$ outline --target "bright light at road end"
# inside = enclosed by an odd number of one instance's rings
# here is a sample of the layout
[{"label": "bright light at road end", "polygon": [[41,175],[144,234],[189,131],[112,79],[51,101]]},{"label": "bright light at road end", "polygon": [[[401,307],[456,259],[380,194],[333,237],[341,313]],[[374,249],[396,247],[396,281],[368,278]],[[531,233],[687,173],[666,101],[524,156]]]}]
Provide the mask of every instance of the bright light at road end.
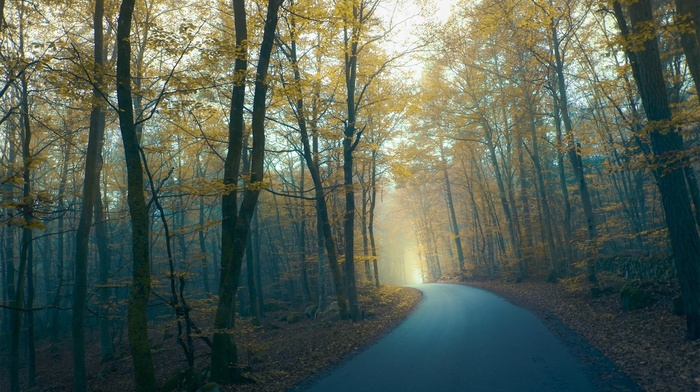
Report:
[{"label": "bright light at road end", "polygon": [[414,271],[413,278],[413,282],[410,284],[420,284],[424,283],[422,273],[421,275],[421,271],[419,268],[415,268]]},{"label": "bright light at road end", "polygon": [[413,247],[406,247],[404,251],[404,267],[406,272],[406,276],[407,284],[412,285],[420,284],[424,283],[423,278],[421,271],[420,261],[418,257],[418,250],[415,246]]}]

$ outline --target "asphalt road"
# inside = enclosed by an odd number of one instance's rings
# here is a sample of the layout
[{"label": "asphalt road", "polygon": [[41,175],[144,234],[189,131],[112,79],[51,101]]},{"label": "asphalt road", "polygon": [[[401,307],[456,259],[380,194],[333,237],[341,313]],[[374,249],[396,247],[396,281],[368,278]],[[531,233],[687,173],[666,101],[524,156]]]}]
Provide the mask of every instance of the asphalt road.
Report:
[{"label": "asphalt road", "polygon": [[357,392],[386,391],[505,391],[570,392],[598,391],[585,368],[556,336],[531,313],[485,291],[461,285],[443,284],[416,285],[423,293],[423,298],[413,313],[398,327],[377,343],[312,383],[308,391]]}]

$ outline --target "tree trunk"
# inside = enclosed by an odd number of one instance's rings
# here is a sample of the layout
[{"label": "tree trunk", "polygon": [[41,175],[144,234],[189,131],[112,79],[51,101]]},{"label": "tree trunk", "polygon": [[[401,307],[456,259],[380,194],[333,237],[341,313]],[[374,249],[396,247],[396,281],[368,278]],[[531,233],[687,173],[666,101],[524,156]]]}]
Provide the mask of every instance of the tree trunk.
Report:
[{"label": "tree trunk", "polygon": [[248,49],[245,3],[243,0],[234,0],[233,4],[236,47],[236,56],[234,70],[234,81],[230,109],[228,150],[224,167],[224,185],[232,188],[222,196],[221,207],[222,218],[221,227],[221,273],[219,287],[219,301],[216,312],[214,325],[219,331],[214,333],[211,364],[211,380],[223,384],[227,384],[237,379],[237,350],[233,338],[233,320],[235,309],[235,296],[238,286],[238,276],[241,270],[235,271],[234,253],[235,249],[233,238],[238,218],[236,185],[238,180],[242,153],[244,121],[243,117]]},{"label": "tree trunk", "polygon": [[547,247],[549,255],[549,271],[550,279],[553,279],[556,275],[561,274],[563,269],[557,261],[556,248],[553,236],[552,219],[552,215],[549,208],[549,204],[542,166],[539,154],[539,146],[535,118],[535,110],[529,90],[525,87],[523,92],[528,114],[528,124],[531,140],[531,146],[530,157],[534,165],[536,178],[538,186],[537,187],[543,217],[544,235],[547,243]]},{"label": "tree trunk", "polygon": [[104,4],[102,0],[97,0],[93,14],[94,32],[94,48],[96,84],[93,88],[93,105],[90,117],[90,125],[83,186],[83,201],[76,236],[75,247],[75,280],[73,298],[72,336],[73,340],[73,391],[85,391],[87,387],[87,376],[85,360],[85,313],[87,298],[87,280],[90,233],[94,211],[95,198],[99,196],[99,176],[100,168],[98,164],[101,145],[101,134],[105,119],[104,111],[100,104],[101,100],[100,89],[102,85],[102,69],[104,62],[102,58],[103,46],[103,38],[102,21],[104,13]]},{"label": "tree trunk", "polygon": [[361,232],[363,248],[363,257],[365,273],[365,280],[368,282],[372,282],[372,272],[370,264],[368,228],[368,218],[369,190],[365,181],[366,164],[364,162],[361,171],[362,175],[360,182],[362,189],[362,198],[361,221]]},{"label": "tree trunk", "polygon": [[[257,295],[258,291],[256,287],[255,272],[255,267],[254,263],[259,261],[254,258],[252,238],[252,231],[249,231],[246,246],[246,252],[245,256],[246,262],[246,274],[249,302],[253,319],[252,324],[260,327],[262,318],[261,313],[262,305],[258,302],[260,301]],[[247,153],[247,134],[244,138],[244,144],[242,152],[243,158],[243,169],[246,173],[250,171],[250,158]],[[254,212],[254,216],[256,216],[258,212]]]},{"label": "tree trunk", "polygon": [[[148,320],[147,315],[151,286],[151,274],[149,262],[149,216],[144,194],[144,184],[143,167],[139,151],[139,143],[134,116],[131,86],[131,25],[135,0],[123,0],[120,7],[117,30],[117,94],[119,113],[119,121],[124,151],[127,173],[127,200],[129,208],[132,230],[132,254],[133,272],[131,289],[128,302],[128,315],[127,319],[129,340],[129,345],[134,365],[136,391],[152,391],[156,389],[156,381],[153,360],[148,339]],[[95,196],[86,192],[85,198]],[[76,258],[84,256],[76,254]]]},{"label": "tree trunk", "polygon": [[[578,187],[585,219],[590,251],[586,253],[595,251],[595,242],[598,236],[593,210],[585,176],[580,147],[575,141],[575,136],[573,132],[573,126],[568,108],[568,100],[564,70],[564,58],[560,51],[560,43],[556,26],[553,24],[551,31],[552,45],[555,57],[555,61],[556,83],[558,91],[558,109],[564,124],[567,140],[567,150],[577,183]],[[589,261],[587,267],[588,279],[593,283],[597,283],[597,279],[593,261]]]},{"label": "tree trunk", "polygon": [[252,253],[256,286],[257,294],[257,304],[258,308],[257,312],[260,314],[261,321],[265,314],[264,301],[264,295],[262,283],[262,273],[260,251],[260,239],[259,216],[259,212],[257,208],[256,211],[252,219],[251,226]]},{"label": "tree trunk", "polygon": [[508,228],[512,251],[516,263],[520,264],[522,261],[522,250],[519,235],[515,221],[514,216],[517,212],[511,210],[504,182],[501,173],[501,169],[497,159],[496,150],[493,140],[493,133],[490,125],[484,120],[482,126],[485,133],[485,138],[489,151],[489,155],[494,171],[498,187],[501,204],[506,220]]},{"label": "tree trunk", "polygon": [[[268,4],[263,36],[256,74],[252,121],[252,136],[251,171],[244,190],[243,199],[236,215],[236,190],[222,196],[222,272],[220,288],[220,297],[215,316],[215,330],[212,351],[211,376],[212,381],[225,384],[240,380],[242,376],[237,366],[237,351],[232,332],[234,321],[235,298],[238,287],[244,253],[252,219],[254,215],[264,173],[265,121],[267,86],[266,81],[278,18],[278,12],[283,0],[270,0]],[[245,6],[244,0],[233,0],[236,35],[236,47],[240,51],[235,66],[236,79],[232,96],[229,132],[229,151],[226,158],[224,184],[235,184],[241,159],[245,81],[244,73],[247,67],[247,36]]]},{"label": "tree trunk", "polygon": [[[696,91],[700,90],[700,33],[697,31],[700,23],[700,1],[696,0],[675,0],[676,10],[675,23],[683,26],[680,29],[680,40],[692,78],[696,87]],[[692,34],[694,30],[696,34]]]},{"label": "tree trunk", "polygon": [[354,168],[354,151],[358,144],[362,133],[357,134],[357,105],[356,98],[357,66],[359,39],[359,30],[363,22],[363,17],[357,5],[353,1],[351,18],[347,21],[352,25],[345,25],[345,73],[347,117],[344,128],[343,149],[343,173],[345,193],[344,236],[345,255],[344,266],[346,285],[350,314],[353,321],[360,321],[360,310],[357,295],[355,271],[354,242],[355,237],[354,228],[355,211]]},{"label": "tree trunk", "polygon": [[64,216],[67,211],[65,211],[65,192],[68,174],[68,161],[70,157],[71,149],[71,144],[66,142],[61,173],[61,181],[59,187],[59,194],[58,207],[60,211],[57,221],[57,255],[56,276],[57,282],[52,305],[56,308],[52,310],[51,334],[52,342],[57,343],[60,329],[60,311],[59,309],[62,296],[62,291],[64,280],[65,245],[64,236]]},{"label": "tree trunk", "polygon": [[563,260],[564,272],[568,273],[570,263],[574,260],[573,247],[573,232],[571,219],[572,211],[565,171],[564,162],[564,154],[561,152],[564,147],[563,136],[561,126],[561,119],[558,101],[555,96],[554,109],[554,117],[557,142],[557,157],[559,181],[564,205],[564,255]]},{"label": "tree trunk", "polygon": [[696,177],[695,172],[692,166],[686,166],[684,169],[684,173],[694,209],[696,225],[700,228],[700,190],[698,186],[698,182]]},{"label": "tree trunk", "polygon": [[[15,258],[15,231],[14,226],[9,224],[4,227],[5,233],[5,242],[4,242],[6,273],[5,278],[5,292],[10,306],[17,307],[16,295]],[[17,351],[15,354],[15,339],[19,337],[15,332],[16,311],[11,309],[7,311],[9,315],[7,329],[10,337],[8,362],[10,373],[10,384],[12,392],[19,391],[19,342],[17,342]],[[14,128],[11,122],[8,127],[7,133],[9,154],[8,167],[12,167],[16,160],[16,151],[14,139]],[[2,184],[3,192],[3,199],[9,202],[14,202],[14,185],[9,182]],[[13,176],[16,173],[7,173]]]},{"label": "tree trunk", "polygon": [[204,216],[204,197],[200,195],[199,202],[199,222],[198,235],[201,263],[200,273],[202,277],[203,287],[207,298],[210,298],[212,292],[209,283],[209,255],[207,252],[205,237]]},{"label": "tree trunk", "polygon": [[[320,174],[320,168],[318,156],[318,133],[315,125],[318,118],[318,110],[315,104],[312,110],[313,121],[312,125],[313,139],[313,150],[309,139],[305,111],[305,104],[303,98],[299,98],[296,102],[297,118],[303,148],[302,153],[313,182],[317,216],[318,243],[320,292],[319,297],[319,309],[324,310],[326,305],[325,268],[323,264],[323,247],[325,246],[326,253],[333,281],[336,287],[338,305],[341,319],[346,319],[348,313],[346,292],[342,277],[338,260],[335,241],[332,232],[326,199]],[[296,37],[292,36],[291,44],[290,61],[293,69],[295,82],[297,87],[301,81],[301,75],[298,64],[296,45]],[[314,86],[314,96],[318,97],[320,94],[318,86]],[[304,97],[300,93],[299,97]]]},{"label": "tree trunk", "polygon": [[[299,224],[298,244],[299,254],[299,261],[301,264],[301,274],[302,296],[303,301],[307,302],[311,300],[311,291],[309,285],[306,257],[306,224],[307,220],[303,200],[299,206],[300,211]],[[304,160],[302,156],[300,168],[300,176],[299,197],[303,196],[305,180]]]},{"label": "tree trunk", "polygon": [[[111,269],[111,251],[109,248],[109,240],[108,227],[104,212],[104,206],[102,200],[102,195],[99,179],[95,191],[94,218],[95,236],[98,250],[99,262],[99,283],[105,286],[99,289],[100,315],[99,327],[100,331],[100,356],[102,362],[112,360],[115,350],[111,331],[112,321],[110,317],[109,306],[112,295],[112,289],[109,284]],[[102,143],[101,141],[97,167],[101,170],[102,166],[102,161],[101,152]],[[104,127],[102,127],[102,141],[104,136]]]},{"label": "tree trunk", "polygon": [[[374,221],[377,193],[377,183],[376,185],[377,177],[377,150],[372,150],[372,163],[370,183],[371,191],[370,200],[369,219],[368,228],[370,240],[372,262],[374,273],[375,285],[378,289],[380,287],[378,266],[377,252],[374,234]],[[405,268],[403,268],[404,272],[405,274]]]},{"label": "tree trunk", "polygon": [[253,322],[251,323],[256,326],[261,326],[261,316],[260,311],[261,307],[257,296],[257,292],[255,276],[255,261],[253,251],[252,230],[250,231],[246,246],[246,252],[245,256],[246,262],[246,275],[249,300]]},{"label": "tree trunk", "polygon": [[[693,340],[700,338],[700,253],[700,237],[694,221],[683,168],[678,166],[673,156],[683,151],[683,139],[670,122],[672,116],[668,99],[665,93],[666,89],[655,30],[650,34],[641,34],[648,31],[648,26],[653,24],[653,14],[650,0],[640,0],[628,6],[633,33],[644,37],[644,50],[626,51],[630,61],[635,64],[636,70],[634,74],[648,120],[655,126],[650,135],[655,158],[660,167],[657,171],[657,184],[661,195],[682,294],[687,324],[686,339]],[[619,27],[625,38],[630,38],[620,3],[614,4]]]},{"label": "tree trunk", "polygon": [[[22,215],[25,221],[22,233],[22,245],[20,255],[20,271],[23,263],[26,267],[26,302],[17,300],[17,306],[29,309],[33,307],[34,294],[33,257],[33,234],[34,216],[34,199],[31,195],[32,180],[31,175],[31,164],[34,158],[31,153],[31,143],[32,133],[29,114],[28,87],[26,74],[22,74],[20,79],[21,95],[20,99],[21,117],[20,121],[23,133],[22,142],[23,172],[23,210]],[[27,328],[27,371],[28,387],[32,389],[35,385],[36,373],[36,358],[34,332],[34,312],[30,310],[25,313]],[[24,290],[23,285],[17,284],[17,290]],[[22,41],[19,46],[23,48]]]},{"label": "tree trunk", "polygon": [[528,179],[528,174],[525,167],[524,152],[525,147],[522,134],[523,130],[517,128],[516,141],[516,151],[518,163],[518,171],[520,182],[519,200],[522,210],[524,225],[524,231],[522,225],[520,231],[520,237],[522,242],[524,242],[523,249],[523,260],[520,264],[519,274],[521,279],[525,279],[529,272],[529,265],[533,260],[533,234],[531,228],[531,214],[528,193],[530,186]]},{"label": "tree trunk", "polygon": [[448,174],[446,156],[445,158],[443,143],[441,139],[440,144],[440,149],[442,169],[445,189],[450,219],[453,238],[457,252],[458,262],[460,273],[460,280],[464,280],[466,271],[465,272],[464,256],[459,228],[457,221],[453,199],[451,183]]}]

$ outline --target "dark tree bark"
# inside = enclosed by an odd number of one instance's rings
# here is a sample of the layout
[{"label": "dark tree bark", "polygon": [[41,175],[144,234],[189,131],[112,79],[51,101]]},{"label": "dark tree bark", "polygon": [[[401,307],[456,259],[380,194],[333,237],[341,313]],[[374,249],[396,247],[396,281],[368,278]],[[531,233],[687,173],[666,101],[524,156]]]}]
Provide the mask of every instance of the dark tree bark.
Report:
[{"label": "dark tree bark", "polygon": [[374,273],[375,287],[380,288],[378,265],[378,258],[374,233],[374,222],[377,193],[377,156],[378,152],[374,149],[372,152],[372,163],[370,183],[371,191],[370,199],[369,220],[368,227],[370,242],[372,262]]},{"label": "dark tree bark", "polygon": [[[134,116],[131,83],[131,26],[135,0],[123,0],[120,7],[117,30],[117,94],[119,113],[119,120],[127,172],[127,200],[129,208],[132,228],[132,254],[133,272],[131,289],[128,302],[128,315],[127,319],[130,350],[134,364],[136,390],[142,392],[157,390],[153,360],[148,339],[148,324],[147,313],[151,287],[151,274],[149,262],[149,216],[144,194],[144,185],[143,164],[141,160],[139,142]],[[83,196],[90,197],[90,193]]]},{"label": "dark tree bark", "polygon": [[85,360],[85,313],[87,297],[87,281],[89,246],[89,240],[94,210],[95,198],[99,196],[98,192],[99,186],[100,168],[98,164],[105,118],[104,110],[101,104],[101,97],[100,92],[104,61],[102,56],[103,50],[103,35],[102,22],[104,14],[104,0],[96,0],[93,14],[94,34],[94,53],[95,63],[94,74],[97,79],[93,91],[93,105],[90,117],[90,125],[84,175],[83,192],[83,201],[76,235],[75,248],[75,280],[73,296],[72,334],[73,342],[73,391],[85,391],[87,387],[87,376]]},{"label": "dark tree bark", "polygon": [[235,309],[235,298],[238,282],[238,277],[235,270],[233,237],[238,217],[237,206],[237,191],[235,187],[238,180],[241,161],[244,128],[243,109],[244,104],[248,48],[245,4],[244,0],[235,0],[233,5],[235,29],[236,51],[237,56],[234,67],[234,84],[232,93],[229,122],[229,133],[228,150],[224,167],[224,184],[232,189],[222,196],[221,251],[221,273],[219,287],[220,296],[215,318],[215,327],[225,329],[213,335],[211,380],[225,384],[234,380],[237,363],[237,351],[232,337],[233,317]]},{"label": "dark tree bark", "polygon": [[[338,260],[336,243],[332,231],[326,198],[323,189],[323,185],[320,173],[318,154],[318,134],[315,123],[318,118],[318,110],[315,104],[312,110],[313,122],[311,126],[313,134],[313,150],[311,144],[306,116],[306,108],[303,95],[299,94],[299,99],[295,102],[296,116],[302,143],[302,155],[305,161],[314,185],[315,206],[317,213],[318,246],[317,253],[319,257],[319,309],[325,310],[327,292],[325,282],[325,267],[323,263],[323,248],[325,248],[333,281],[336,287],[338,305],[341,319],[347,318],[347,298]],[[290,23],[292,27],[292,36],[287,55],[293,69],[295,83],[297,87],[301,81],[301,74],[298,64],[295,24],[293,14]],[[314,86],[314,95],[317,99],[320,95],[320,86]],[[319,57],[317,61],[322,61]]]},{"label": "dark tree bark", "polygon": [[[99,289],[98,294],[100,305],[100,323],[99,327],[100,331],[100,357],[102,362],[108,361],[113,359],[114,351],[114,346],[111,329],[112,325],[108,308],[112,294],[112,289],[108,283],[111,271],[111,251],[109,248],[109,242],[108,225],[104,213],[104,208],[101,189],[98,178],[98,182],[95,190],[94,217],[95,236],[98,250],[99,264],[99,283],[105,286]],[[101,172],[102,164],[102,158],[101,156],[102,144],[101,140],[99,149],[100,153],[97,165]],[[104,127],[102,127],[102,138],[104,137]]]},{"label": "dark tree bark", "polygon": [[573,232],[571,219],[572,211],[566,178],[564,163],[564,155],[561,151],[564,146],[563,135],[561,125],[561,119],[558,102],[555,95],[554,104],[554,118],[558,149],[557,156],[559,184],[561,189],[564,207],[564,253],[563,262],[564,272],[568,272],[570,264],[574,259],[573,243]]},{"label": "dark tree bark", "polygon": [[251,227],[252,255],[254,262],[254,273],[255,285],[257,293],[257,304],[258,308],[257,312],[260,314],[261,321],[265,314],[264,303],[264,295],[262,283],[262,270],[260,253],[260,242],[259,213],[257,208],[252,218]]},{"label": "dark tree bark", "polygon": [[65,247],[64,230],[64,217],[66,213],[65,208],[65,192],[68,175],[68,162],[71,151],[71,144],[66,142],[61,173],[61,180],[58,192],[59,194],[58,207],[60,211],[57,221],[57,255],[56,276],[57,284],[54,292],[53,303],[54,308],[52,311],[51,334],[52,342],[57,343],[60,329],[60,312],[58,308],[60,305],[62,294],[62,290],[64,282]]},{"label": "dark tree bark", "polygon": [[363,247],[363,257],[366,281],[372,282],[372,272],[370,262],[370,258],[368,228],[368,215],[369,193],[370,191],[366,183],[366,175],[367,167],[366,162],[363,162],[362,168],[360,172],[361,176],[359,180],[362,190],[361,228],[361,232]]},{"label": "dark tree bark", "polygon": [[358,3],[352,2],[351,14],[345,22],[344,31],[345,53],[345,73],[347,118],[345,122],[343,144],[343,170],[345,193],[344,233],[345,253],[344,268],[350,315],[353,321],[360,321],[360,311],[357,293],[355,272],[354,243],[355,212],[354,167],[354,152],[361,138],[362,131],[357,132],[357,117],[358,103],[356,99],[356,92],[359,42],[360,38],[360,30],[372,11],[365,8],[367,5],[362,2]]},{"label": "dark tree bark", "polygon": [[[311,300],[311,290],[309,285],[309,281],[306,258],[307,258],[306,245],[306,225],[307,219],[303,201],[299,204],[299,215],[298,236],[297,243],[299,254],[299,262],[301,265],[301,274],[302,296],[303,301],[307,302]],[[300,171],[300,183],[298,196],[303,197],[305,178],[304,160],[302,156],[301,160]]]},{"label": "dark tree bark", "polygon": [[[20,272],[24,264],[26,268],[26,302],[17,300],[17,306],[32,309],[35,293],[33,267],[33,235],[34,213],[33,197],[31,197],[32,182],[31,171],[31,165],[33,158],[31,151],[31,144],[32,132],[30,122],[28,85],[25,73],[20,77],[21,93],[21,100],[20,104],[21,112],[21,122],[23,133],[22,143],[23,171],[23,217],[25,221],[22,233],[20,256]],[[34,312],[30,310],[25,313],[27,328],[26,336],[27,352],[27,379],[29,388],[33,388],[36,384],[36,358],[34,328]],[[18,284],[18,291],[25,288]],[[17,298],[21,297],[18,292]]]},{"label": "dark tree bark", "polygon": [[462,281],[465,277],[465,273],[464,256],[459,228],[457,221],[452,192],[452,188],[447,168],[447,161],[444,152],[443,143],[441,139],[440,144],[441,163],[446,195],[452,232],[455,245],[457,251],[458,263],[460,271],[460,278]]},{"label": "dark tree bark", "polygon": [[[253,319],[252,324],[260,327],[262,318],[261,311],[263,305],[258,297],[257,283],[255,277],[255,263],[260,262],[255,257],[253,249],[252,234],[252,229],[248,234],[245,256],[246,264],[246,273],[249,302]],[[244,144],[242,152],[243,166],[243,172],[250,172],[250,157],[247,152],[248,146],[248,134],[244,138]],[[254,216],[256,216],[258,212],[254,212]]]},{"label": "dark tree bark", "polygon": [[[19,266],[15,288],[14,299],[10,304],[13,308],[12,323],[12,339],[10,347],[10,384],[11,392],[19,392],[20,388],[19,381],[19,353],[22,328],[22,319],[25,315],[23,309],[28,308],[28,304],[33,300],[33,278],[31,265],[32,261],[32,225],[34,224],[33,201],[30,196],[31,190],[31,172],[30,167],[33,158],[30,149],[32,136],[30,122],[27,84],[26,75],[22,74],[20,81],[20,99],[21,149],[23,162],[22,171],[23,189],[22,193],[21,214],[24,221],[20,245]],[[33,337],[33,319],[27,318],[28,329],[27,340],[29,355],[27,359],[28,379],[28,384],[33,387],[35,383],[35,357]],[[23,47],[23,33],[20,33],[20,47]]]},{"label": "dark tree bark", "polygon": [[[654,155],[659,167],[656,171],[657,184],[661,195],[682,294],[687,325],[686,339],[693,340],[700,338],[700,271],[700,237],[693,218],[688,190],[683,170],[678,164],[676,155],[683,151],[683,141],[681,136],[670,122],[672,115],[666,90],[655,28],[651,34],[641,34],[649,31],[648,26],[654,24],[652,7],[650,0],[640,0],[628,6],[632,33],[642,38],[644,42],[635,42],[635,46],[643,43],[643,50],[625,50],[633,66],[634,75],[651,130],[650,135]],[[621,32],[626,39],[630,39],[627,23],[619,3],[614,2],[615,12]]]},{"label": "dark tree bark", "polygon": [[256,287],[255,272],[255,263],[260,261],[255,259],[253,250],[252,229],[247,240],[245,257],[246,263],[246,275],[249,300],[252,316],[252,324],[256,326],[260,326],[262,317],[261,316],[260,311],[262,307],[257,296],[258,291]]},{"label": "dark tree bark", "polygon": [[[252,122],[252,136],[251,171],[246,186],[240,208],[236,214],[236,191],[232,190],[222,197],[222,260],[219,301],[215,317],[215,330],[212,350],[211,379],[221,384],[227,384],[240,380],[242,376],[237,365],[237,351],[232,332],[234,321],[235,298],[251,221],[254,215],[264,173],[265,120],[267,84],[266,80],[278,18],[278,12],[283,0],[269,0],[256,75]],[[235,80],[231,103],[229,134],[229,150],[225,164],[224,183],[230,186],[236,184],[238,171],[241,160],[245,82],[244,74],[247,67],[247,37],[245,4],[243,0],[233,1],[236,36],[236,46],[239,54],[235,63]]]},{"label": "dark tree bark", "polygon": [[[6,225],[4,229],[5,231],[5,243],[4,243],[6,271],[5,280],[5,290],[8,302],[12,306],[17,307],[16,295],[15,258],[15,228],[11,225]],[[10,382],[11,392],[19,391],[19,343],[17,343],[17,351],[15,355],[15,337],[15,321],[16,315],[15,310],[8,310],[9,315],[7,329],[10,337],[9,348],[9,358]],[[14,128],[11,123],[7,131],[9,154],[9,164],[15,164],[17,152],[14,139]],[[2,185],[4,199],[10,201],[14,200],[14,185],[9,182]]]},{"label": "dark tree bark", "polygon": [[698,10],[696,12],[700,13],[700,1],[694,0],[675,0],[676,10],[677,13],[675,19],[676,24],[681,25],[680,34],[680,39],[689,69],[697,90],[700,85],[700,46],[698,42],[698,35],[692,33],[697,30],[698,26],[694,20],[691,8],[695,6]]},{"label": "dark tree bark", "polygon": [[563,267],[557,260],[556,248],[554,240],[552,224],[552,214],[550,210],[548,198],[541,160],[539,153],[539,144],[537,136],[535,117],[535,109],[527,83],[524,83],[523,93],[528,117],[527,122],[530,135],[530,141],[531,147],[528,151],[534,167],[537,184],[538,197],[541,207],[543,217],[541,222],[544,227],[544,234],[547,245],[549,256],[549,269],[550,281],[557,275],[562,273]]},{"label": "dark tree bark", "polygon": [[[571,119],[568,108],[569,105],[564,72],[564,58],[561,52],[560,42],[556,25],[553,23],[551,31],[552,46],[555,58],[556,88],[558,92],[557,100],[559,113],[563,122],[567,140],[567,151],[572,168],[576,179],[582,206],[586,223],[586,228],[589,244],[589,249],[593,247],[598,236],[591,200],[586,181],[580,147],[576,142]],[[597,283],[597,279],[593,262],[589,261],[587,268],[588,279],[593,283]]]},{"label": "dark tree bark", "polygon": [[489,123],[485,120],[482,120],[482,127],[485,133],[485,140],[489,151],[489,155],[498,186],[500,202],[505,216],[513,254],[515,260],[519,265],[523,261],[521,244],[517,227],[515,223],[515,216],[518,212],[512,210],[508,201],[508,197],[499,162],[497,157],[495,143],[494,145],[493,131]]},{"label": "dark tree bark", "polygon": [[201,274],[203,283],[203,287],[207,298],[211,297],[211,290],[209,282],[209,255],[207,251],[205,236],[206,228],[205,230],[204,211],[204,197],[200,195],[199,202],[199,217],[198,239],[200,251]]}]

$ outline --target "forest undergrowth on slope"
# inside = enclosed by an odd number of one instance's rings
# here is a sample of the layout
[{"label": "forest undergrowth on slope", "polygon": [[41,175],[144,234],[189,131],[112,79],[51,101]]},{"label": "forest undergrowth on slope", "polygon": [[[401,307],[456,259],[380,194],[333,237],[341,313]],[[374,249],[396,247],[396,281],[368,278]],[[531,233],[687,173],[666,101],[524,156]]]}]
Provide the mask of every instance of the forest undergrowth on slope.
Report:
[{"label": "forest undergrowth on slope", "polygon": [[[420,291],[414,289],[394,286],[383,286],[379,289],[361,289],[360,294],[365,306],[365,320],[358,323],[343,322],[333,317],[306,318],[303,313],[308,304],[292,304],[278,301],[270,302],[263,326],[254,328],[249,318],[238,319],[236,333],[240,363],[246,367],[255,383],[223,387],[223,391],[281,391],[291,388],[316,373],[337,364],[361,351],[397,326],[414,309],[421,297]],[[117,359],[100,364],[99,349],[90,350],[88,358],[88,386],[91,391],[110,392],[130,391],[134,389],[133,368],[125,335],[122,342],[117,347]],[[165,382],[171,379],[171,385],[177,388],[182,387],[174,381],[185,360],[181,349],[176,342],[174,325],[154,324],[149,332],[158,380],[161,384],[161,392],[165,392]],[[71,353],[68,344],[46,345],[38,349],[40,362],[46,364],[37,378],[42,391],[72,391]],[[208,354],[197,358],[202,370],[202,375],[206,375],[204,367],[208,362]],[[89,346],[99,347],[99,335],[88,337]],[[199,350],[200,356],[208,352],[202,345]],[[5,381],[0,381],[0,389],[5,390],[3,385]],[[0,380],[7,380],[3,371]]]}]

